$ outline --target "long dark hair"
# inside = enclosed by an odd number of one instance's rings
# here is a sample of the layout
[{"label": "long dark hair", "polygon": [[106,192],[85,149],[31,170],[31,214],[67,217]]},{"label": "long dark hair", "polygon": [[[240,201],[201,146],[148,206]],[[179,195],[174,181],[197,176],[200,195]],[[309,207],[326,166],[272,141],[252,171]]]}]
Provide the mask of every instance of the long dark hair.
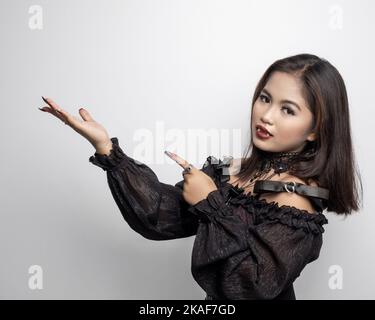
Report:
[{"label": "long dark hair", "polygon": [[[252,101],[253,106],[273,72],[277,71],[284,72],[296,76],[302,83],[304,97],[313,116],[313,126],[311,130],[315,132],[316,140],[307,142],[301,153],[300,161],[290,170],[289,174],[299,178],[307,184],[312,180],[322,187],[329,189],[329,198],[327,210],[346,216],[359,209],[359,184],[361,189],[361,196],[363,196],[361,177],[356,166],[352,144],[348,100],[344,82],[337,69],[326,60],[310,54],[299,54],[275,61],[265,72],[257,84]],[[263,151],[253,145],[252,130],[250,130],[250,143],[243,155],[239,172],[237,176],[239,181],[247,181],[257,169],[264,155]]]}]

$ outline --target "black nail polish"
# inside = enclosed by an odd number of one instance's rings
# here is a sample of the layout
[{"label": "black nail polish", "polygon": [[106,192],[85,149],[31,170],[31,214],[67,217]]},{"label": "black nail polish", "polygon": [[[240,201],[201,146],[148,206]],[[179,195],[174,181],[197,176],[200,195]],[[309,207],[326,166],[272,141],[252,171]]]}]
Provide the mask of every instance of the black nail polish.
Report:
[{"label": "black nail polish", "polygon": [[46,102],[48,104],[47,100],[42,96],[41,96],[44,102]]}]

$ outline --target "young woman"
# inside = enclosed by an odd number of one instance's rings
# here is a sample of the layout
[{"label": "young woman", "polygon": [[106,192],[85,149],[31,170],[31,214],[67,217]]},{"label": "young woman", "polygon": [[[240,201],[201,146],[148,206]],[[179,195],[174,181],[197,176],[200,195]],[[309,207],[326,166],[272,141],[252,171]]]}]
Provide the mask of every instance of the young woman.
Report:
[{"label": "young woman", "polygon": [[191,274],[207,295],[205,299],[296,299],[293,284],[306,265],[318,258],[322,244],[323,225],[329,222],[323,213],[325,209],[345,216],[359,209],[358,183],[352,144],[347,94],[343,80],[338,71],[329,62],[314,55],[301,54],[276,61],[266,71],[256,87],[252,102],[250,144],[241,159],[225,158],[221,160],[209,155],[201,170],[196,169],[176,155],[172,156],[184,169],[183,179],[173,186],[159,181],[155,173],[147,166],[126,155],[120,147],[116,136],[110,139],[105,129],[84,109],[79,110],[83,121],[71,115],[49,99],[44,99],[48,105],[40,109],[54,115],[83,136],[95,147],[96,151],[89,161],[107,171],[108,183],[113,196],[124,218],[133,230],[150,240],[165,240],[196,236],[192,254]]}]

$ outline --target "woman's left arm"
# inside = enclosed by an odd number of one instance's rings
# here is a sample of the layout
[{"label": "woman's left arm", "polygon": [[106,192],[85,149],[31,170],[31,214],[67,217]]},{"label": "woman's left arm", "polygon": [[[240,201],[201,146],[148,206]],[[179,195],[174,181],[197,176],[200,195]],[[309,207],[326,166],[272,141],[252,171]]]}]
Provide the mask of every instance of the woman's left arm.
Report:
[{"label": "woman's left arm", "polygon": [[[112,195],[123,217],[132,229],[147,239],[154,240],[168,240],[189,237],[195,234],[198,225],[198,221],[197,217],[188,211],[189,205],[183,198],[184,180],[180,181],[174,185],[167,184],[160,181],[154,171],[148,166],[127,155],[121,148],[117,137],[110,138],[113,144],[109,155],[96,153],[88,159],[90,162],[107,172],[107,181]],[[205,167],[200,170],[208,173],[209,167]]]}]

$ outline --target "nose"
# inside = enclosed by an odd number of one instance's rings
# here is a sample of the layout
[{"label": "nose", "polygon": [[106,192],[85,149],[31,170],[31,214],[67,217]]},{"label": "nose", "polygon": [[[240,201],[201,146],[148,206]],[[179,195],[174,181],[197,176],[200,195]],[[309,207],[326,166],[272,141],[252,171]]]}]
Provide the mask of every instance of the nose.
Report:
[{"label": "nose", "polygon": [[273,125],[273,119],[272,121],[273,117],[272,112],[273,108],[270,108],[262,114],[261,119],[262,122],[267,123],[270,125]]}]

